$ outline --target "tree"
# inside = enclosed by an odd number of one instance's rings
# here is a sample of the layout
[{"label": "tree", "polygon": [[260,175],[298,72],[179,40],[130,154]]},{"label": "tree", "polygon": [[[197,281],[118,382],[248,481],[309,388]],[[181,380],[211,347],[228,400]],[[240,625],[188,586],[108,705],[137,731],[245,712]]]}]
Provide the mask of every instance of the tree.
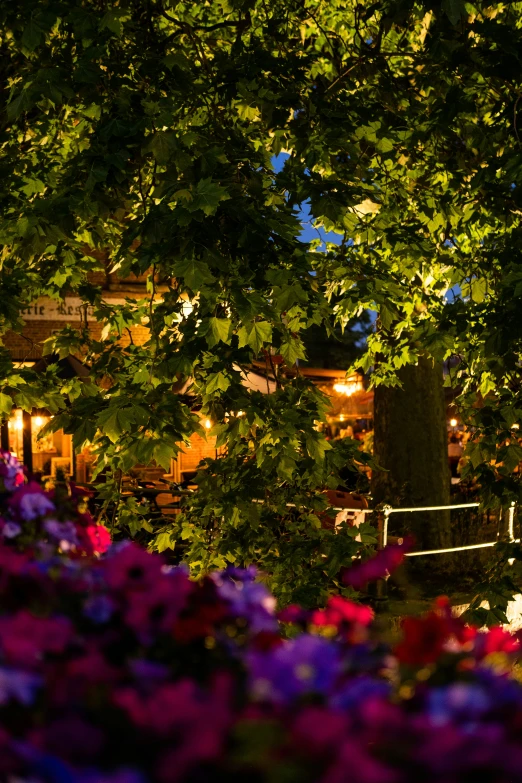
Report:
[{"label": "tree", "polygon": [[[427,354],[438,362],[455,355],[461,358],[453,381],[463,389],[458,403],[482,436],[469,455],[489,498],[504,504],[519,496],[519,484],[509,473],[520,457],[518,444],[504,442],[520,413],[520,330],[516,319],[522,266],[517,243],[520,232],[519,131],[521,14],[518,4],[402,1],[364,5],[346,0],[277,1],[227,0],[185,5],[175,0],[123,1],[108,10],[96,0],[6,0],[0,9],[4,115],[2,127],[2,328],[20,328],[19,310],[41,293],[58,297],[74,289],[107,325],[102,342],[70,329],[49,343],[49,352],[86,352],[93,379],[111,383],[62,389],[52,370],[37,380],[26,370],[16,372],[4,353],[2,407],[45,405],[58,412],[53,425],[74,433],[76,446],[92,441],[102,466],[113,470],[115,493],[119,471],[154,458],[165,465],[198,424],[187,401],[172,394],[172,380],[193,377],[192,395],[229,449],[225,460],[208,464],[201,479],[212,513],[201,515],[202,492],[185,515],[184,534],[196,569],[234,561],[245,551],[236,531],[248,532],[251,548],[239,558],[281,558],[279,525],[294,524],[292,539],[302,589],[317,597],[318,572],[335,573],[340,538],[324,534],[317,550],[319,493],[326,483],[335,484],[338,459],[314,427],[324,413],[324,402],[304,379],[282,380],[274,398],[246,395],[240,376],[262,349],[292,365],[305,356],[303,337],[309,327],[333,320],[343,325],[367,308],[378,312],[380,327],[369,338],[362,369],[378,364],[374,383],[393,383],[401,369]],[[149,301],[108,308],[87,275],[104,264],[122,275],[149,271]],[[315,226],[339,233],[341,241],[322,252],[299,241],[298,209],[307,201]],[[241,490],[265,499],[259,518],[237,501],[233,518],[218,505],[225,481],[229,510]],[[148,320],[151,336],[148,345],[123,347],[117,340],[127,325]],[[270,157],[284,149],[290,154],[282,171],[275,176]],[[256,549],[255,537],[265,524],[275,534]],[[478,392],[491,397],[479,412],[471,405]],[[155,296],[158,276],[168,284],[161,299]],[[462,293],[449,303],[447,293],[458,284]],[[187,296],[195,305],[189,316],[183,306]],[[308,551],[296,554],[301,535]],[[235,413],[249,410],[241,425]]]},{"label": "tree", "polygon": [[[450,503],[446,415],[441,366],[433,363],[431,358],[420,355],[417,365],[408,365],[399,371],[400,386],[388,387],[381,385],[376,388],[374,400],[374,457],[382,470],[374,470],[372,478],[372,495],[376,504],[385,502],[396,507],[413,507],[442,506]],[[391,524],[398,524],[397,532],[413,534],[420,549],[429,549],[451,546],[450,513],[443,511],[391,516]]]}]

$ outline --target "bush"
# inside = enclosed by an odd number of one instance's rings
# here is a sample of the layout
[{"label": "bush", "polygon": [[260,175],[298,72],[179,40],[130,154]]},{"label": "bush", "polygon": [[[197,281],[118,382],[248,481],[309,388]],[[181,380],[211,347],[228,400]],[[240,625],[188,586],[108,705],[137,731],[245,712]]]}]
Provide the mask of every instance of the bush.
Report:
[{"label": "bush", "polygon": [[[482,633],[453,617],[447,600],[441,598],[426,617],[405,620],[401,640],[393,651],[381,643],[372,624],[372,609],[336,595],[323,609],[305,610],[293,605],[277,615],[274,598],[255,578],[255,570],[230,568],[196,582],[183,569],[167,566],[160,555],[148,553],[134,543],[113,544],[100,558],[77,543],[56,547],[47,520],[88,528],[81,513],[73,519],[74,498],[63,512],[48,494],[16,481],[6,503],[10,516],[3,523],[4,541],[0,548],[0,779],[20,783],[200,783],[204,781],[312,783],[399,783],[471,781],[507,783],[522,780],[522,688],[510,673],[519,651],[519,639],[498,628]],[[347,583],[365,583],[401,560],[396,547],[344,577]],[[16,545],[27,534],[23,525],[29,525],[37,537],[31,546]],[[12,537],[15,516],[22,531]]]}]

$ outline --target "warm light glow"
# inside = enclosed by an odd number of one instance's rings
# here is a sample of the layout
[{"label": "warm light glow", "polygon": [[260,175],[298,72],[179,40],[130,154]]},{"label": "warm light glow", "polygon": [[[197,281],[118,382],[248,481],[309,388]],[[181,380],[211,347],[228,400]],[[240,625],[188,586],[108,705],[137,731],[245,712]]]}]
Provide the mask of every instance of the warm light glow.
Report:
[{"label": "warm light glow", "polygon": [[15,428],[18,430],[22,430],[23,428],[23,420],[20,418],[15,421]]},{"label": "warm light glow", "polygon": [[457,419],[453,418],[452,418],[449,423],[450,423],[450,426],[455,427],[456,427],[458,423]]},{"label": "warm light glow", "polygon": [[182,305],[182,315],[184,318],[188,318],[193,311],[194,309],[192,302],[188,301],[184,301]]},{"label": "warm light glow", "polygon": [[208,430],[212,427],[212,423],[209,419],[205,419],[204,423],[204,427]]},{"label": "warm light glow", "polygon": [[36,427],[42,427],[45,421],[45,419],[44,418],[40,416],[36,416],[33,420]]},{"label": "warm light glow", "polygon": [[344,414],[341,414],[339,418],[341,422],[344,422],[345,418]]},{"label": "warm light glow", "polygon": [[356,382],[346,383],[342,382],[336,382],[333,387],[334,391],[340,394],[347,396],[352,396],[358,389],[360,385]]},{"label": "warm light glow", "polygon": [[245,416],[245,412],[241,410],[237,412],[237,417],[241,417]]},{"label": "warm light glow", "polygon": [[511,429],[515,430],[519,430],[520,429],[520,425],[518,423],[514,423],[511,427]]}]

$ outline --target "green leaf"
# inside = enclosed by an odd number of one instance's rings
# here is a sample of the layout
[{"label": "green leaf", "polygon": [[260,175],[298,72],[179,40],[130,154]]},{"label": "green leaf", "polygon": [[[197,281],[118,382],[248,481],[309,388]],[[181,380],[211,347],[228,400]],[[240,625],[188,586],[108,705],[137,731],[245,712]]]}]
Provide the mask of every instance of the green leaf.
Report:
[{"label": "green leaf", "polygon": [[210,332],[213,338],[212,345],[215,345],[220,342],[224,342],[226,344],[230,344],[231,340],[232,323],[231,323],[230,319],[213,317],[208,319]]},{"label": "green leaf", "polygon": [[13,402],[12,398],[8,395],[0,392],[0,416],[10,416],[12,411],[13,406]]},{"label": "green leaf", "polygon": [[198,181],[195,191],[194,199],[186,206],[190,211],[201,210],[208,216],[215,214],[220,202],[230,198],[226,189],[214,182],[210,178]]},{"label": "green leaf", "polygon": [[171,460],[176,457],[177,450],[173,442],[162,439],[157,441],[154,445],[153,453],[153,457],[156,463],[162,467],[168,472],[171,466]]},{"label": "green leaf", "polygon": [[123,34],[123,27],[121,19],[121,12],[113,9],[106,12],[102,19],[100,23],[100,30],[105,28],[109,30],[119,37]]},{"label": "green leaf", "polygon": [[332,448],[331,444],[324,437],[315,438],[311,436],[306,436],[306,447],[310,457],[319,462],[323,460],[326,452]]},{"label": "green leaf", "polygon": [[161,164],[166,164],[170,157],[176,148],[176,141],[173,133],[163,132],[155,132],[150,148],[156,161]]},{"label": "green leaf", "polygon": [[443,9],[453,25],[455,25],[459,23],[463,14],[466,13],[465,4],[464,0],[443,0],[442,5]]},{"label": "green leaf", "polygon": [[281,344],[280,351],[281,354],[284,358],[288,365],[293,366],[297,360],[306,358],[306,355],[302,341],[296,338],[290,338]]},{"label": "green leaf", "polygon": [[160,553],[161,553],[169,549],[172,550],[175,548],[175,542],[172,541],[172,535],[170,531],[165,531],[158,534],[154,541],[154,548]]},{"label": "green leaf", "polygon": [[229,387],[231,383],[229,379],[225,374],[221,372],[217,372],[210,375],[206,384],[205,389],[205,394],[212,394],[218,391],[226,391]]},{"label": "green leaf", "polygon": [[22,36],[22,45],[30,51],[34,51],[44,40],[45,36],[45,32],[39,24],[32,18],[24,29]]},{"label": "green leaf", "polygon": [[176,278],[184,278],[186,285],[194,291],[198,291],[204,285],[213,283],[215,279],[213,275],[210,271],[207,264],[203,260],[192,258],[188,258],[180,261],[176,262],[173,269],[173,273]]},{"label": "green leaf", "polygon": [[252,348],[257,355],[265,343],[271,343],[272,339],[272,325],[266,321],[259,321],[254,323],[248,337],[248,343]]}]

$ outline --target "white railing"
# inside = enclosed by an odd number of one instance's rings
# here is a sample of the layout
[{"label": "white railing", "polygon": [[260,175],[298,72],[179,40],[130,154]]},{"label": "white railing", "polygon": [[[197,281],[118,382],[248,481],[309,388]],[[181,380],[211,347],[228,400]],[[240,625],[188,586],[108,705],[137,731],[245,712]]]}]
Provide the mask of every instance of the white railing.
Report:
[{"label": "white railing", "polygon": [[[418,512],[452,510],[470,508],[478,508],[480,504],[477,501],[472,503],[437,506],[395,508],[386,505],[382,507],[382,513],[384,517],[384,521],[382,533],[382,549],[388,544],[388,536],[389,518],[391,514],[398,513],[409,513]],[[466,551],[496,546],[499,542],[497,540],[489,542],[462,546],[405,553],[405,556],[410,557]],[[514,528],[515,502],[512,502],[508,510],[508,537],[510,543],[520,543],[520,539],[515,539],[514,534]],[[359,514],[367,514],[380,513],[375,509],[350,509],[338,507],[331,507],[331,510],[338,512],[347,511],[353,511]],[[263,504],[265,501],[261,499],[254,499],[255,503]],[[287,503],[286,506],[290,508],[295,508],[297,504]]]},{"label": "white railing", "polygon": [[[436,511],[460,509],[465,508],[477,508],[480,504],[476,501],[475,503],[422,507],[398,508],[387,506],[383,508],[384,519],[382,543],[383,548],[387,545],[389,520],[390,515],[394,513],[407,513],[427,511]],[[464,551],[496,546],[499,541],[495,540],[490,542],[456,547],[445,548],[406,553],[408,557]],[[513,501],[508,510],[508,538],[511,543],[519,543],[520,539],[514,539],[514,524],[515,504]]]}]

